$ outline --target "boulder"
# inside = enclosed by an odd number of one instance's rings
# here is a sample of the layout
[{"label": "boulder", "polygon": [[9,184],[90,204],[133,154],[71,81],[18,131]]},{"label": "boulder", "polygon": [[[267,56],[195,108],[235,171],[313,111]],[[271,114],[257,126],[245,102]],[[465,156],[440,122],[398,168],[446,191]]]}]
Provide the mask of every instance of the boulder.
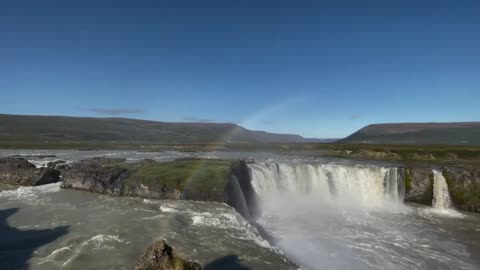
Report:
[{"label": "boulder", "polygon": [[137,270],[200,270],[201,268],[200,264],[190,261],[185,260],[176,253],[173,248],[166,244],[165,240],[159,240],[154,242],[148,247],[138,260],[138,261],[134,269]]},{"label": "boulder", "polygon": [[60,174],[57,170],[50,168],[36,168],[33,164],[22,158],[5,157],[7,158],[0,158],[0,183],[12,185],[31,186],[53,183],[58,182],[60,178]]},{"label": "boulder", "polygon": [[434,182],[432,168],[427,166],[418,166],[414,167],[409,167],[405,168],[405,202],[413,202],[426,205],[431,205],[433,198],[433,186]]}]

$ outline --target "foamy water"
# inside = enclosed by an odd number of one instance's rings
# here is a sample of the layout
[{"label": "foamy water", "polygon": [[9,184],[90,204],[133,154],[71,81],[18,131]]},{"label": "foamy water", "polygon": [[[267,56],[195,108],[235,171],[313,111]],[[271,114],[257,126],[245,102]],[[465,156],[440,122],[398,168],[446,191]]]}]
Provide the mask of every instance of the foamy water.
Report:
[{"label": "foamy water", "polygon": [[[52,154],[57,155],[38,162],[38,167],[49,159],[74,160],[96,156],[122,157],[132,161],[148,158],[164,161],[186,156],[202,156],[227,158],[252,157],[258,161],[251,165],[254,187],[260,196],[261,215],[257,221],[273,239],[270,243],[248,222],[231,208],[223,204],[181,201],[175,202],[112,197],[71,190],[61,190],[58,184],[23,188],[0,192],[0,210],[9,225],[0,231],[5,236],[0,243],[0,269],[8,269],[20,259],[24,259],[32,269],[132,269],[137,258],[147,245],[155,239],[166,238],[181,254],[204,264],[231,254],[239,256],[241,264],[251,269],[297,269],[292,265],[286,263],[283,254],[305,269],[480,269],[480,215],[459,212],[447,207],[427,207],[402,204],[404,183],[394,166],[351,163],[310,158],[272,155],[267,153],[186,153],[171,152],[150,153],[131,151],[85,151],[24,151],[25,155]],[[18,247],[13,237],[22,237],[26,231],[33,237],[47,235],[45,241],[33,247],[22,246]],[[437,193],[436,202],[445,202],[444,189],[436,186],[442,193]],[[3,151],[0,155],[11,155],[19,152]]]},{"label": "foamy water", "polygon": [[[480,226],[480,216],[473,214],[464,214],[462,219],[457,218],[456,211],[449,209],[415,207],[403,204],[403,179],[398,178],[397,168],[378,166],[358,166],[330,163],[306,164],[290,163],[261,162],[251,165],[253,185],[260,197],[262,214],[257,221],[273,236],[275,245],[304,269],[480,269],[480,251],[478,247],[480,236],[477,231]],[[437,196],[438,203],[446,198],[443,193]]]},{"label": "foamy water", "polygon": [[[49,270],[56,269],[132,269],[136,261],[148,244],[157,239],[165,239],[181,254],[187,258],[196,260],[202,264],[207,264],[231,255],[238,256],[240,265],[254,269],[297,269],[294,265],[287,263],[258,233],[248,222],[230,207],[223,204],[201,202],[145,200],[130,198],[119,198],[71,190],[62,190],[57,183],[43,186],[22,188],[0,192],[0,217],[6,219],[0,222],[0,235],[5,236],[0,243],[0,269],[10,269],[21,268],[25,262],[29,269]],[[18,239],[28,239],[19,242]]]}]

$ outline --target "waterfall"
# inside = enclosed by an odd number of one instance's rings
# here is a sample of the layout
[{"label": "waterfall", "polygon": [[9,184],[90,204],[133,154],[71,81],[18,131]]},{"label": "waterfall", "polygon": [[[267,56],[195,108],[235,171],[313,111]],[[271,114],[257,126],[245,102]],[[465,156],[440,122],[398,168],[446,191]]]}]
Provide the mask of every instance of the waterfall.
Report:
[{"label": "waterfall", "polygon": [[404,197],[404,180],[398,172],[398,168],[376,166],[348,165],[330,163],[320,164],[304,164],[270,163],[261,162],[249,165],[252,177],[252,185],[257,193],[262,196],[274,193],[293,194],[315,194],[315,196],[349,202],[358,203],[365,205],[379,205],[386,201],[402,202]]},{"label": "waterfall", "polygon": [[447,210],[451,208],[451,201],[448,189],[448,186],[444,177],[441,171],[433,170],[434,181],[433,192],[433,199],[432,204],[434,208],[441,210]]}]

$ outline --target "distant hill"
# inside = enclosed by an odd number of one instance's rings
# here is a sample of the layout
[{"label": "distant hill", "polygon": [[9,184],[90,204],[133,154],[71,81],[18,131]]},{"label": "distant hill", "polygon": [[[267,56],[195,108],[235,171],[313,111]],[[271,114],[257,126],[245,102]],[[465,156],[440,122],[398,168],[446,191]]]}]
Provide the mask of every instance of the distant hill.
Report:
[{"label": "distant hill", "polygon": [[356,143],[379,144],[435,144],[458,145],[480,145],[480,122],[459,122],[457,123],[409,123],[387,124],[375,124],[367,126],[339,141],[341,143]]},{"label": "distant hill", "polygon": [[97,144],[108,143],[141,144],[185,144],[227,142],[225,143],[283,143],[322,142],[317,139],[306,139],[299,135],[287,134],[279,134],[249,130],[238,125],[230,123],[183,123],[161,122],[121,118],[68,117],[64,116],[33,116],[0,114],[0,142],[4,144],[13,143],[60,143],[64,144],[73,143],[93,143]]}]

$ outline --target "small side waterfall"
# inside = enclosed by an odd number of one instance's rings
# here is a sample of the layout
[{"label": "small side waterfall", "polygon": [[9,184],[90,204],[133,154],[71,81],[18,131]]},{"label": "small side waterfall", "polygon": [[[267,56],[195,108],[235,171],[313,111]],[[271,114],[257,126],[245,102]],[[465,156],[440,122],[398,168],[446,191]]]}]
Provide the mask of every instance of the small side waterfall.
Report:
[{"label": "small side waterfall", "polygon": [[433,170],[434,181],[433,192],[433,199],[432,204],[434,208],[441,210],[447,210],[451,208],[451,200],[448,189],[448,186],[444,177],[441,171]]}]

